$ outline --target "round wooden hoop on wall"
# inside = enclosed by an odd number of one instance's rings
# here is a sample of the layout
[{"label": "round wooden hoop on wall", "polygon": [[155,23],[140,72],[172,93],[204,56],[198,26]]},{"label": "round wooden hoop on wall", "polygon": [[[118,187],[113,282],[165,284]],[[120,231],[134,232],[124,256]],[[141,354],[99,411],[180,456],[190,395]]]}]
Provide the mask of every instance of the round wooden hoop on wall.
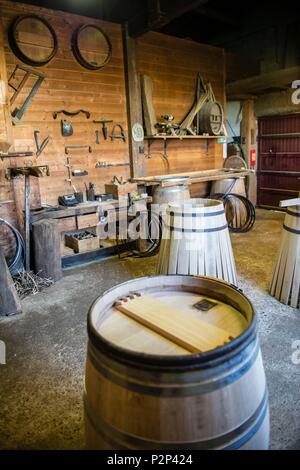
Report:
[{"label": "round wooden hoop on wall", "polygon": [[[18,58],[25,63],[32,66],[42,66],[48,63],[56,54],[58,45],[56,35],[54,30],[48,22],[42,17],[32,14],[17,16],[11,24],[8,31],[8,38],[11,49]],[[38,39],[39,42],[35,42],[34,34],[40,37]],[[48,38],[44,35],[48,33]],[[27,21],[28,26],[25,26]]]},{"label": "round wooden hoop on wall", "polygon": [[[81,26],[74,31],[72,38],[72,50],[75,57],[79,64],[86,68],[90,70],[97,70],[103,67],[108,63],[111,58],[112,54],[112,46],[110,40],[104,31],[100,27],[90,24]],[[94,46],[92,44],[88,44],[89,40],[87,37],[87,33],[89,29],[94,30],[94,34],[100,34],[106,51],[102,53],[92,49],[93,47],[97,47],[97,44]],[[84,50],[80,43],[84,35],[86,35],[86,44],[87,50]],[[104,59],[101,61],[97,61],[96,58],[97,55],[103,55]],[[92,47],[89,51],[88,46]]]}]

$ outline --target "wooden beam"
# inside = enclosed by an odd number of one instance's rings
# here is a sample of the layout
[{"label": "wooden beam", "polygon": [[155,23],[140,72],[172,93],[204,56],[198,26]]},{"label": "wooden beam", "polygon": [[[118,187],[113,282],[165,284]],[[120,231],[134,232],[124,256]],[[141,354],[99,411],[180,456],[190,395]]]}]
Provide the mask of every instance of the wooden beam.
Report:
[{"label": "wooden beam", "polygon": [[128,35],[128,27],[126,24],[123,29],[123,41],[124,51],[125,71],[126,93],[127,112],[128,122],[128,137],[131,168],[131,177],[135,177],[144,176],[146,173],[146,167],[143,142],[137,142],[133,139],[132,132],[133,125],[137,123],[142,125],[143,121],[142,112],[141,94],[140,77],[138,72],[137,57],[137,41]]},{"label": "wooden beam", "polygon": [[13,134],[11,117],[9,97],[7,77],[7,73],[5,57],[5,52],[4,37],[2,19],[0,16],[0,152],[7,152],[11,146],[13,142]]},{"label": "wooden beam", "polygon": [[[244,101],[242,106],[242,119],[240,125],[240,133],[242,142],[242,146],[249,168],[250,166],[250,153],[253,149],[257,155],[256,132],[256,122],[254,110],[254,100],[249,99]],[[256,206],[257,200],[256,177],[255,173],[250,173],[249,178],[248,197],[254,206]]]},{"label": "wooden beam", "polygon": [[128,22],[128,31],[130,35],[135,38],[149,31],[162,28],[175,19],[192,10],[194,10],[198,7],[206,3],[209,0],[172,0],[172,3],[168,0],[148,0],[148,6],[147,10],[142,10],[141,12]]},{"label": "wooden beam", "polygon": [[243,94],[255,94],[263,92],[265,90],[277,88],[290,88],[293,81],[299,79],[300,75],[300,66],[292,67],[273,71],[232,82],[227,84],[226,89],[228,98]]}]

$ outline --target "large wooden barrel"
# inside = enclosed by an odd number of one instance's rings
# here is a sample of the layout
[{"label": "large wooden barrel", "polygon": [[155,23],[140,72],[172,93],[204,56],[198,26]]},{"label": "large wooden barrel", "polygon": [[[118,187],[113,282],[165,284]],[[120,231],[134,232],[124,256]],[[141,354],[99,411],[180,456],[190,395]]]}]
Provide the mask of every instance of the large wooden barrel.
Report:
[{"label": "large wooden barrel", "polygon": [[215,199],[190,199],[185,201],[169,204],[167,211],[167,218],[164,224],[157,266],[157,274],[184,274],[213,276],[237,285],[236,269],[232,249],[228,228],[225,215],[223,202]]},{"label": "large wooden barrel", "polygon": [[[211,188],[211,195],[218,194],[237,194],[246,197],[245,181],[245,177],[240,178],[227,178],[223,180],[217,181],[213,181]],[[231,227],[236,228],[242,227],[245,223],[247,218],[247,211],[245,205],[237,198],[235,199],[231,199],[227,202],[226,207],[226,218],[229,223]]]},{"label": "large wooden barrel", "polygon": [[[267,387],[256,330],[256,317],[250,302],[240,291],[227,283],[211,278],[187,276],[155,276],[132,280],[112,288],[94,302],[88,315],[88,332],[89,338],[86,369],[84,401],[85,409],[86,443],[88,449],[158,449],[169,450],[192,449],[267,449],[269,438],[269,421]],[[127,296],[131,297],[133,292],[152,297],[165,305],[167,319],[172,320],[170,309],[181,309],[186,332],[191,321],[209,322],[211,326],[230,330],[233,339],[225,344],[202,353],[192,353],[168,339],[117,310],[115,301]]]},{"label": "large wooden barrel", "polygon": [[200,133],[207,133],[211,135],[218,135],[221,133],[223,125],[223,116],[224,118],[223,109],[221,104],[215,101],[207,101],[202,107],[199,113],[199,123]]},{"label": "large wooden barrel", "polygon": [[299,298],[300,294],[300,205],[297,205],[288,207],[284,221],[282,234],[274,270],[270,288],[270,293],[281,302],[295,308],[300,308],[300,302]]}]

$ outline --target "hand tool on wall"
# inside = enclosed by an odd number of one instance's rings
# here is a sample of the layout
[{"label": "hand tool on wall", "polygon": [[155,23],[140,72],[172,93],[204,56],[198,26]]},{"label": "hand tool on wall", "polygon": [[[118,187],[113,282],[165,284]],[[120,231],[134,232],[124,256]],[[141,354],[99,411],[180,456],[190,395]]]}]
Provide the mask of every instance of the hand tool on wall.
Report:
[{"label": "hand tool on wall", "polygon": [[[117,139],[123,140],[124,143],[126,140],[126,139],[125,135],[124,130],[121,124],[115,124],[113,127],[111,137],[110,135],[111,141],[113,141]],[[120,130],[120,134],[116,134],[116,129],[118,129]]]},{"label": "hand tool on wall", "polygon": [[63,110],[54,111],[52,114],[53,115],[53,119],[56,119],[58,115],[59,114],[61,113],[66,115],[69,116],[75,116],[81,113],[85,114],[87,119],[91,118],[90,117],[90,112],[86,110],[81,109],[74,111],[68,111],[63,109]]},{"label": "hand tool on wall", "polygon": [[104,161],[98,161],[95,166],[97,168],[106,168],[120,166],[129,166],[130,164],[125,162],[115,163],[108,162]]},{"label": "hand tool on wall", "polygon": [[61,132],[62,136],[67,137],[68,137],[73,135],[73,130],[72,123],[69,121],[65,119],[64,119],[62,120],[61,121]]},{"label": "hand tool on wall", "polygon": [[85,183],[86,191],[86,197],[88,201],[94,201],[95,199],[95,185],[91,182],[89,182],[89,186],[88,187]]},{"label": "hand tool on wall", "polygon": [[23,158],[27,157],[31,157],[33,156],[33,152],[29,151],[24,151],[26,152],[14,152],[4,153],[0,152],[0,156],[1,160],[4,160],[4,158],[12,158],[19,157]]},{"label": "hand tool on wall", "polygon": [[92,151],[92,147],[88,145],[84,145],[82,146],[65,146],[65,154],[67,155],[69,154],[69,150],[86,149],[87,149],[90,154]]},{"label": "hand tool on wall", "polygon": [[86,176],[88,175],[88,171],[84,170],[77,169],[73,170],[72,171],[72,176],[75,177]]},{"label": "hand tool on wall", "polygon": [[97,129],[95,132],[96,140],[96,144],[97,144],[101,143],[99,141],[99,132]]},{"label": "hand tool on wall", "polygon": [[112,123],[113,121],[114,120],[103,119],[101,120],[93,120],[93,123],[98,123],[102,124],[102,131],[104,139],[107,140],[108,136],[108,129],[106,125],[108,123]]},{"label": "hand tool on wall", "polygon": [[40,131],[38,130],[34,130],[34,138],[36,146],[36,157],[39,157],[46,147],[50,140],[50,138],[49,136],[44,139],[42,143],[40,143],[39,137]]},{"label": "hand tool on wall", "polygon": [[9,179],[15,178],[21,176],[19,175],[25,176],[25,198],[24,202],[25,210],[24,224],[25,230],[25,267],[26,271],[30,271],[30,176],[39,177],[50,176],[49,168],[46,164],[42,166],[24,167],[8,168],[6,172],[6,178]]},{"label": "hand tool on wall", "polygon": [[[12,114],[12,121],[14,125],[17,125],[21,120],[23,116],[31,101],[37,92],[41,85],[45,77],[45,75],[35,70],[28,67],[22,66],[17,64],[15,68],[8,81],[9,86],[16,92],[13,95],[10,100],[10,105],[12,105],[24,87],[29,78],[32,76],[36,77],[36,80],[29,94],[25,100],[20,108],[15,108]],[[18,71],[25,72],[23,76],[20,80],[17,85],[14,85],[14,80],[17,80],[16,76]]]}]

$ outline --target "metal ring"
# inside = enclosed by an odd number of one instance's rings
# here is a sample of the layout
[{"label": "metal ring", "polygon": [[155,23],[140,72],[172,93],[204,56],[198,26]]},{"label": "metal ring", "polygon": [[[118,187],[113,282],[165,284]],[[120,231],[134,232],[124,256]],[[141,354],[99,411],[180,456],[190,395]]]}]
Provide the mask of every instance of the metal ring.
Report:
[{"label": "metal ring", "polygon": [[[16,17],[11,24],[8,31],[8,38],[10,46],[15,55],[22,61],[27,64],[33,66],[41,66],[45,65],[50,62],[57,52],[58,44],[56,34],[54,30],[50,24],[43,18],[37,15],[33,14],[29,14]],[[52,37],[53,43],[53,48],[51,54],[45,60],[39,61],[34,60],[27,56],[19,47],[16,40],[17,27],[22,20],[26,19],[30,19],[30,18],[41,22],[45,26],[47,27]]]}]

